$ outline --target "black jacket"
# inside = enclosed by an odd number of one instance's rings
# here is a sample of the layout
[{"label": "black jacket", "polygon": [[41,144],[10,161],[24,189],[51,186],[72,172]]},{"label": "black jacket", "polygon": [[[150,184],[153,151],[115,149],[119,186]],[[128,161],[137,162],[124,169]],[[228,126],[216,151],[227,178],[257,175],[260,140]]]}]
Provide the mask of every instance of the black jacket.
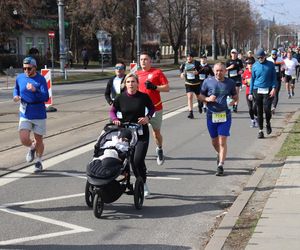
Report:
[{"label": "black jacket", "polygon": [[[105,92],[105,98],[108,104],[111,105],[116,96],[116,92],[113,86],[113,82],[116,76],[112,76],[114,77],[110,78],[107,84]],[[122,79],[121,84],[123,83],[125,76]],[[121,91],[123,91],[122,86],[121,87]]]}]

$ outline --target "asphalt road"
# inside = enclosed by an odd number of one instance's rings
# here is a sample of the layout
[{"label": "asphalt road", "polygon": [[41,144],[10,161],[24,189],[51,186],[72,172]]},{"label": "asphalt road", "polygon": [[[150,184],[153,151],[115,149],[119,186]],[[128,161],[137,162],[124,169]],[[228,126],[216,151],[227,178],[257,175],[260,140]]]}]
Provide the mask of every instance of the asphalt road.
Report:
[{"label": "asphalt road", "polygon": [[[232,135],[229,140],[228,159],[225,165],[226,176],[222,177],[215,177],[216,157],[211,145],[204,116],[197,113],[194,120],[187,120],[186,101],[182,81],[177,77],[178,72],[173,71],[167,73],[171,86],[171,92],[163,95],[165,101],[165,110],[163,130],[166,159],[164,166],[156,166],[154,143],[151,141],[146,161],[149,172],[148,184],[151,192],[150,198],[144,201],[143,210],[135,210],[132,196],[124,195],[116,202],[105,205],[102,219],[96,219],[84,202],[85,168],[92,156],[93,144],[107,120],[107,106],[103,99],[104,82],[58,86],[54,91],[54,100],[58,113],[50,113],[48,122],[49,134],[46,139],[45,170],[42,174],[32,174],[33,165],[14,173],[6,174],[13,169],[27,166],[24,162],[25,148],[19,147],[15,129],[17,119],[16,108],[2,93],[0,101],[1,115],[0,129],[1,149],[0,159],[2,176],[0,180],[0,214],[1,222],[0,249],[202,249],[209,238],[210,231],[214,228],[218,217],[232,204],[247,182],[254,168],[269,154],[274,154],[272,148],[292,113],[298,108],[299,98],[287,100],[283,92],[281,104],[273,120],[273,134],[263,140],[256,140],[257,129],[249,128],[249,121],[243,91],[241,95],[240,113],[233,115]],[[86,145],[78,148],[81,143]]]}]

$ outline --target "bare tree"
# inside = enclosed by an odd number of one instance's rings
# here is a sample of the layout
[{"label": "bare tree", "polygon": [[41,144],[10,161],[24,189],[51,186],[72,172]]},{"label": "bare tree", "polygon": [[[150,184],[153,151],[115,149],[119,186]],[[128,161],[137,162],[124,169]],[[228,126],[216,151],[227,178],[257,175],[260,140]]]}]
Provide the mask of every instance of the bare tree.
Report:
[{"label": "bare tree", "polygon": [[[189,26],[193,20],[194,14],[190,15],[188,19],[188,24],[186,21],[186,0],[164,0],[160,1],[156,0],[150,0],[149,2],[151,6],[154,11],[154,13],[158,15],[161,21],[163,28],[165,29],[168,36],[169,42],[172,47],[174,51],[174,64],[178,64],[178,52],[180,47],[183,43],[184,35],[185,35],[185,31]],[[191,8],[195,5],[190,4]],[[193,11],[189,13],[194,13]]]}]

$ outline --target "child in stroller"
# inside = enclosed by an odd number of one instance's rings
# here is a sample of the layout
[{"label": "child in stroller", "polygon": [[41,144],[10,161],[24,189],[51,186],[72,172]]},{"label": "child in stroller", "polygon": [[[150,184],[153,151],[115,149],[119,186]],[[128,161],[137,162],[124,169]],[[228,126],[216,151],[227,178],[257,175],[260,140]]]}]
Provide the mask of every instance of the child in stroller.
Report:
[{"label": "child in stroller", "polygon": [[131,156],[137,141],[137,132],[140,126],[139,124],[127,123],[121,127],[111,124],[107,124],[98,139],[94,149],[94,155],[92,161],[87,166],[87,180],[85,192],[85,199],[88,206],[93,207],[94,215],[98,218],[100,218],[103,211],[104,203],[111,203],[115,201],[125,192],[134,195],[134,202],[136,209],[141,209],[143,204],[144,190],[143,181],[141,177],[136,178],[136,181],[134,187],[130,182],[130,176]]}]

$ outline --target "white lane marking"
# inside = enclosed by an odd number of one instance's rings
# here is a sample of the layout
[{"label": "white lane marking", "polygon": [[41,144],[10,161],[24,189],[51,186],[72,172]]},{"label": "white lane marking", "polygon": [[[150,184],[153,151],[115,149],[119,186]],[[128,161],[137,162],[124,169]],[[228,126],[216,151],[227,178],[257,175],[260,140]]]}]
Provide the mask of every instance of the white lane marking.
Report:
[{"label": "white lane marking", "polygon": [[55,171],[51,171],[51,173],[46,173],[49,174],[54,174],[67,176],[72,177],[83,179],[87,179],[86,175],[81,173],[64,172]]},{"label": "white lane marking", "polygon": [[[62,172],[56,171],[52,171],[51,174],[54,174],[67,176],[83,179],[87,179],[87,177],[85,175],[76,173]],[[147,176],[148,179],[153,179],[170,180],[180,180],[183,178],[173,177],[168,177],[152,176]]]},{"label": "white lane marking", "polygon": [[181,180],[181,178],[173,177],[167,177],[153,176],[147,176],[147,179],[152,179],[167,180]]},{"label": "white lane marking", "polygon": [[[68,152],[62,154],[50,159],[43,161],[43,169],[47,169],[66,160],[74,158],[74,157],[85,153],[92,150],[94,147],[95,142],[94,142],[84,146]],[[0,178],[0,186],[2,186],[17,180],[24,177],[28,176],[33,173],[34,173],[34,165],[33,165],[16,172],[14,172],[5,176]]]},{"label": "white lane marking", "polygon": [[30,241],[43,239],[61,236],[71,234],[94,231],[91,229],[79,226],[65,222],[56,220],[25,212],[21,212],[7,207],[12,206],[16,206],[30,204],[45,202],[56,200],[71,198],[83,196],[86,194],[80,192],[79,194],[69,195],[64,196],[54,197],[43,199],[35,200],[20,202],[5,204],[0,206],[0,211],[16,215],[50,224],[70,229],[72,230],[63,231],[54,233],[44,234],[33,236],[18,238],[4,241],[0,241],[0,245],[8,245],[20,243]]},{"label": "white lane marking", "polygon": [[67,228],[72,230],[63,231],[54,233],[44,234],[34,236],[18,238],[4,241],[0,241],[0,245],[9,245],[13,244],[26,242],[28,241],[44,239],[48,238],[61,236],[69,234],[79,233],[86,232],[90,232],[94,230],[87,228],[68,223],[40,216],[18,211],[13,209],[7,208],[1,208],[0,211],[6,212],[12,214],[20,216],[39,221],[50,224]]},{"label": "white lane marking", "polygon": [[28,237],[18,238],[10,240],[2,241],[0,241],[0,245],[12,245],[20,243],[24,243],[25,242],[37,240],[44,239],[61,236],[78,233],[82,232],[81,231],[73,230],[69,230],[67,231],[63,231],[55,233],[44,234]]},{"label": "white lane marking", "polygon": [[69,195],[53,197],[49,198],[35,200],[19,202],[11,203],[4,204],[0,206],[0,209],[3,208],[7,207],[16,206],[32,204],[36,203],[47,202],[57,200],[72,198],[84,196],[86,194],[84,193],[79,193],[77,194]]},{"label": "white lane marking", "polygon": [[[43,168],[46,169],[51,167],[57,164],[72,158],[79,155],[83,154],[93,149],[96,141],[76,149],[62,154],[50,159],[43,161]],[[0,187],[19,179],[27,176],[33,173],[34,173],[34,165],[33,165],[16,172],[14,172],[5,176],[0,178]],[[169,113],[163,116],[163,120],[170,118],[176,115],[187,110],[187,109],[188,108],[184,107]],[[196,102],[193,106],[197,106]]]}]

